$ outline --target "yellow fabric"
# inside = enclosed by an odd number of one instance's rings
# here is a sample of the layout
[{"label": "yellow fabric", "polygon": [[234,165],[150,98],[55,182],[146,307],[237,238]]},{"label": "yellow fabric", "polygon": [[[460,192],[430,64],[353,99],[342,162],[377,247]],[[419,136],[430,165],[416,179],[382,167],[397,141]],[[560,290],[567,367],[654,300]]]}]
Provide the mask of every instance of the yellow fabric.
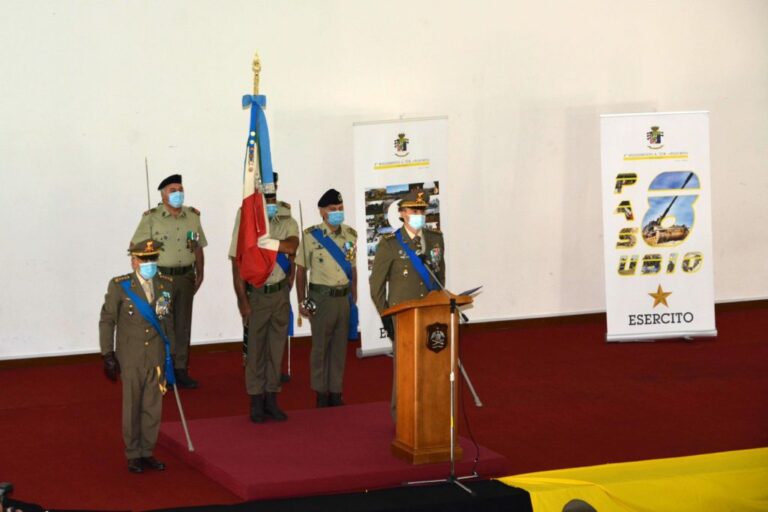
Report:
[{"label": "yellow fabric", "polygon": [[573,499],[579,499],[589,504],[599,512],[622,511],[642,512],[731,511],[768,511],[768,448],[762,448],[685,457],[605,465],[525,474],[499,478],[502,483],[529,491],[534,512],[562,512],[565,505]]}]

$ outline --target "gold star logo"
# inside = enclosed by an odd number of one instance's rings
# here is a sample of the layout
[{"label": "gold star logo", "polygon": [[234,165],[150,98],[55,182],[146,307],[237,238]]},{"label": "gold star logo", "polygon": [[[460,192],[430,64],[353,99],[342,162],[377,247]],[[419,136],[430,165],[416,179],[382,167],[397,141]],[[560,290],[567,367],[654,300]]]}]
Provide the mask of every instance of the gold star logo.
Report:
[{"label": "gold star logo", "polygon": [[669,308],[666,298],[673,292],[664,292],[660,284],[656,292],[647,294],[654,299],[653,307],[655,308],[657,305],[662,304]]}]

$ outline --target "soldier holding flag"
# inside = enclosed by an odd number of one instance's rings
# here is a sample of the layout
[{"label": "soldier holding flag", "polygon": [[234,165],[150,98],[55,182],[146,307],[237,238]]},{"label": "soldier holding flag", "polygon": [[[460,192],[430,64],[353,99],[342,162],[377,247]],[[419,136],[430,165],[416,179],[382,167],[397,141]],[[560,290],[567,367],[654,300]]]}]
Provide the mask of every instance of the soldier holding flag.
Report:
[{"label": "soldier holding flag", "polygon": [[[272,271],[263,285],[258,288],[243,279],[236,262],[241,213],[241,208],[237,214],[229,254],[232,264],[233,283],[238,302],[238,308],[244,324],[248,330],[248,337],[245,370],[246,390],[250,397],[250,419],[255,423],[262,423],[267,416],[281,422],[288,417],[277,405],[277,396],[281,389],[281,365],[288,332],[290,311],[289,293],[293,283],[294,269],[292,258],[299,243],[297,222],[292,218],[289,204],[276,199],[276,194],[265,194],[267,216],[269,220],[269,237],[280,241],[276,261]],[[274,172],[274,181],[277,186],[278,173]]]}]

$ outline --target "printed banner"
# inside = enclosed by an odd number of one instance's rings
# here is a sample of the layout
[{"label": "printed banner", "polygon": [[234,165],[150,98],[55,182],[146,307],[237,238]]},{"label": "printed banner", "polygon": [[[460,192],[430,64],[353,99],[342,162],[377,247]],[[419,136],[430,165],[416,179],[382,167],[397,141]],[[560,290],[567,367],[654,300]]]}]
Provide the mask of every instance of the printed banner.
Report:
[{"label": "printed banner", "polygon": [[355,208],[358,225],[362,227],[361,219],[365,219],[365,228],[358,230],[358,247],[366,250],[357,250],[358,294],[362,356],[381,354],[391,351],[391,342],[383,329],[379,315],[370,297],[370,289],[368,281],[377,243],[382,235],[399,229],[402,223],[399,219],[397,202],[412,189],[423,189],[430,195],[429,206],[426,212],[427,227],[442,230],[440,216],[441,198],[440,193],[441,177],[447,169],[448,122],[446,117],[361,123],[354,125]]},{"label": "printed banner", "polygon": [[624,341],[697,336],[715,336],[713,269],[709,143],[709,117],[707,112],[601,115],[602,182],[607,329],[607,341]]}]

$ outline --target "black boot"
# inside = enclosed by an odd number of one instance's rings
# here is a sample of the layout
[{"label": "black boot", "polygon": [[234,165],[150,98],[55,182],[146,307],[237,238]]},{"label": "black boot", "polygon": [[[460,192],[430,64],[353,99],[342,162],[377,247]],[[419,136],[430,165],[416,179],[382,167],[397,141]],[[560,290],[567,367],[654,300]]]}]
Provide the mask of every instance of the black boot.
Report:
[{"label": "black boot", "polygon": [[326,393],[317,392],[317,396],[316,407],[319,408],[324,408],[329,406],[329,395],[330,394]]},{"label": "black boot", "polygon": [[340,393],[329,393],[329,406],[333,407],[337,406],[341,406],[345,405],[345,404],[342,399],[342,394]]},{"label": "black boot", "polygon": [[256,395],[251,395],[250,412],[250,418],[252,422],[257,423],[263,423],[265,419],[264,402],[265,399],[264,394],[258,394]]},{"label": "black boot", "polygon": [[271,392],[266,394],[266,397],[264,409],[265,414],[270,417],[277,421],[283,421],[287,419],[287,415],[278,407],[277,402],[277,393]]},{"label": "black boot", "polygon": [[176,382],[179,387],[185,389],[194,389],[198,387],[198,382],[189,377],[188,373],[186,369],[175,369],[174,373],[175,373]]}]

